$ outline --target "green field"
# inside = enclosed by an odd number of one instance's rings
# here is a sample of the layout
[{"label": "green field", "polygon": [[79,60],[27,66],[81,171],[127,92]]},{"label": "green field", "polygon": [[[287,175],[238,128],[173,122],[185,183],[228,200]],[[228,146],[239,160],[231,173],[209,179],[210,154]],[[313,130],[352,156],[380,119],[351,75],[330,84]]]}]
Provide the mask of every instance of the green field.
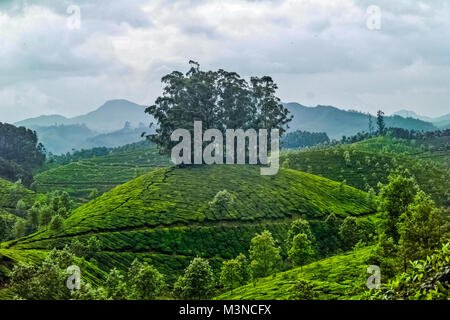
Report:
[{"label": "green field", "polygon": [[348,299],[358,299],[366,288],[366,281],[368,276],[366,269],[368,265],[366,261],[369,257],[371,251],[371,247],[366,247],[317,261],[302,267],[292,269],[288,271],[277,273],[271,276],[259,279],[255,282],[221,294],[215,299],[224,300],[288,300],[291,293],[289,291],[299,278],[305,279],[310,281],[318,293],[317,299],[325,300]]},{"label": "green field", "polygon": [[16,214],[16,206],[18,201],[22,199],[25,203],[28,208],[32,206],[34,202],[44,196],[36,193],[24,187],[20,184],[16,184],[0,178],[0,209],[12,214]]},{"label": "green field", "polygon": [[34,184],[38,192],[45,193],[55,190],[67,191],[73,199],[79,202],[87,202],[90,193],[95,189],[103,193],[138,176],[151,171],[157,168],[170,166],[170,159],[159,154],[155,146],[144,146],[137,149],[117,152],[112,153],[108,155],[74,162],[45,171],[36,175]]}]

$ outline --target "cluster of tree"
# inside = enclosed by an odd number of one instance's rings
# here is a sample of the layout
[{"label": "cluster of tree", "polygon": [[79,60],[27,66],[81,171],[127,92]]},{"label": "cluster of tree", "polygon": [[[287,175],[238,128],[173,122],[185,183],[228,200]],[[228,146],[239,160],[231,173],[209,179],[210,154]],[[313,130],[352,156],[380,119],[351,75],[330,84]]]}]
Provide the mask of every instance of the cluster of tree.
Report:
[{"label": "cluster of tree", "polygon": [[190,61],[190,70],[185,74],[175,71],[163,77],[162,82],[164,86],[163,95],[157,98],[154,105],[147,108],[146,112],[154,117],[158,123],[156,134],[146,136],[151,140],[156,142],[161,152],[170,154],[171,150],[178,142],[171,141],[171,134],[176,129],[188,129],[193,137],[194,121],[202,121],[203,130],[212,129],[218,129],[224,134],[226,129],[269,129],[280,129],[280,137],[293,117],[288,117],[289,111],[281,104],[279,99],[276,95],[277,86],[269,76],[251,78],[249,83],[234,72],[229,72],[221,69],[217,71],[202,71],[198,63]]},{"label": "cluster of tree", "polygon": [[45,150],[42,144],[38,143],[38,139],[35,131],[30,130],[23,127],[19,127],[9,124],[0,122],[0,176],[6,179],[14,182],[20,179],[27,186],[31,185],[32,181],[32,170],[41,167],[45,160]]},{"label": "cluster of tree", "polygon": [[[448,228],[445,221],[442,209],[437,207],[427,194],[421,190],[412,176],[406,170],[402,172],[394,172],[389,176],[387,184],[381,185],[378,200],[378,209],[382,216],[382,230],[374,250],[368,262],[379,266],[383,270],[383,274],[387,279],[391,279],[402,272],[406,272],[415,266],[409,262],[422,259],[428,256],[432,256],[434,251],[440,248],[441,244],[446,242],[449,237]],[[383,289],[390,291],[389,287]]]},{"label": "cluster of tree", "polygon": [[290,132],[283,136],[281,140],[281,147],[288,149],[293,149],[307,147],[311,147],[320,144],[330,143],[330,140],[327,134],[323,132],[310,132],[298,130],[293,132]]},{"label": "cluster of tree", "polygon": [[62,227],[64,219],[67,217],[72,209],[72,202],[67,192],[63,191],[54,191],[39,199],[33,204],[31,208],[28,208],[24,200],[20,198],[17,202],[15,210],[16,215],[14,216],[3,213],[0,212],[0,242],[18,238],[35,232],[40,229],[48,227],[53,230],[58,230]]},{"label": "cluster of tree", "polygon": [[399,275],[387,284],[383,290],[377,290],[373,289],[365,293],[365,298],[373,300],[448,300],[450,293],[450,241],[442,246],[441,250],[436,250],[433,254],[428,256],[424,259],[418,260],[411,262],[410,270]]}]

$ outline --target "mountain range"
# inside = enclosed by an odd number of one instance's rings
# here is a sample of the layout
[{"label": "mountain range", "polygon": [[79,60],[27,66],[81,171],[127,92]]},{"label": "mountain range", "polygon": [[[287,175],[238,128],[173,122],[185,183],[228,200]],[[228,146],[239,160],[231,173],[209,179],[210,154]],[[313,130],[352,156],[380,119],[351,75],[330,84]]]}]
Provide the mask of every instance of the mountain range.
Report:
[{"label": "mountain range", "polygon": [[[36,131],[39,139],[49,152],[56,154],[66,153],[76,149],[104,146],[109,147],[116,147],[124,144],[136,142],[142,140],[140,136],[143,131],[152,132],[148,130],[148,126],[155,119],[144,113],[144,106],[123,99],[121,100],[111,100],[106,102],[96,110],[80,116],[69,118],[59,115],[45,115],[20,121],[14,124],[18,126],[24,126]],[[375,130],[376,118],[372,115],[352,110],[344,110],[331,106],[323,106],[309,107],[293,102],[284,104],[294,118],[289,124],[289,131],[299,130],[313,132],[325,132],[332,139],[339,139],[343,136],[350,136],[362,131],[369,132],[369,116]],[[386,127],[398,127],[411,130],[432,131],[442,127],[437,124],[450,120],[450,115],[438,118],[434,124],[414,116],[408,111],[403,110],[397,114],[385,117]]]},{"label": "mountain range", "polygon": [[408,110],[403,109],[394,113],[394,115],[398,115],[403,117],[406,118],[412,118],[421,120],[433,123],[436,126],[441,129],[450,129],[450,113],[439,117],[433,118],[417,114],[416,112]]}]

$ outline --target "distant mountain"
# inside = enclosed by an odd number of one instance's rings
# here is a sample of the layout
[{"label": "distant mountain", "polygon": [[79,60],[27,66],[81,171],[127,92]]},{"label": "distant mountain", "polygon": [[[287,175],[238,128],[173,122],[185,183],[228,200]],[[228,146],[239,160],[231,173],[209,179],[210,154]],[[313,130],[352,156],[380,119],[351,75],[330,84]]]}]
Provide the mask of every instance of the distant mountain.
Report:
[{"label": "distant mountain", "polygon": [[143,122],[148,123],[152,121],[152,118],[144,113],[145,107],[126,100],[122,99],[120,100],[110,100],[97,109],[84,115],[71,118],[67,118],[60,115],[46,115],[35,118],[26,119],[15,123],[15,125],[35,129],[38,127],[65,125],[84,125],[90,130],[102,133],[110,132],[122,129],[128,121],[132,127],[138,127]]},{"label": "distant mountain", "polygon": [[41,115],[41,116],[20,121],[13,124],[19,127],[22,126],[24,127],[31,128],[49,126],[54,126],[64,124],[68,124],[69,119],[63,116],[59,115]]},{"label": "distant mountain", "polygon": [[[323,106],[309,107],[296,103],[285,103],[286,107],[295,118],[289,123],[290,131],[300,130],[314,132],[326,132],[329,137],[333,139],[340,139],[343,135],[350,136],[362,131],[369,132],[369,115],[356,111],[350,111],[342,110],[332,106]],[[417,130],[430,131],[437,130],[437,127],[430,123],[421,120],[410,118],[406,118],[397,115],[393,116],[385,116],[386,127],[398,127],[411,130],[412,129]],[[376,118],[370,115],[374,128],[376,127]]]},{"label": "distant mountain", "polygon": [[403,109],[394,113],[394,115],[398,115],[403,117],[406,118],[411,118],[418,119],[429,122],[433,123],[434,125],[440,129],[445,129],[450,128],[450,113],[439,117],[433,118],[425,116],[420,115],[413,111]]}]

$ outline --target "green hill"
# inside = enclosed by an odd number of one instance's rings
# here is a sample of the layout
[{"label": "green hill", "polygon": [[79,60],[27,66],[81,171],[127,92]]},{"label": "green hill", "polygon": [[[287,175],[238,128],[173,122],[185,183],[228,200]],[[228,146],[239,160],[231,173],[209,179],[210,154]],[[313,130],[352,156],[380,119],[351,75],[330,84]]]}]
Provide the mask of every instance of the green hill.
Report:
[{"label": "green hill", "polygon": [[[98,266],[104,270],[114,267],[126,268],[136,256],[140,256],[157,266],[172,281],[194,256],[199,256],[210,258],[214,268],[218,268],[221,261],[247,251],[252,237],[267,228],[280,243],[285,237],[292,219],[300,216],[310,219],[313,232],[320,233],[323,229],[323,219],[332,212],[341,217],[349,215],[362,216],[373,212],[368,203],[366,193],[324,178],[293,170],[283,169],[275,176],[261,176],[259,167],[244,165],[222,165],[185,168],[165,168],[156,170],[117,187],[92,201],[78,208],[65,220],[62,230],[58,231],[44,230],[18,240],[2,244],[2,248],[16,250],[47,250],[70,243],[75,238],[84,241],[94,235],[102,242],[102,250],[97,259]],[[227,190],[231,195],[232,201],[223,206],[211,203],[219,191]]]},{"label": "green hill", "polygon": [[414,175],[418,183],[425,192],[429,193],[438,204],[444,206],[450,206],[450,172],[446,167],[446,162],[439,157],[433,157],[434,153],[425,152],[423,147],[411,145],[406,140],[383,137],[379,137],[348,145],[341,145],[333,147],[304,149],[293,151],[286,151],[281,154],[280,159],[282,166],[322,176],[335,181],[345,181],[349,185],[362,190],[367,190],[371,187],[377,191],[377,182],[386,183],[391,170],[401,167],[406,168]]},{"label": "green hill", "polygon": [[6,180],[0,178],[0,209],[12,214],[16,214],[16,206],[18,201],[22,199],[25,203],[29,209],[37,199],[45,195],[40,195],[26,188],[18,183],[13,183]]},{"label": "green hill", "polygon": [[38,192],[45,193],[56,189],[68,192],[76,201],[83,202],[87,202],[89,194],[95,189],[103,193],[140,175],[148,172],[160,167],[165,167],[170,165],[170,160],[166,157],[159,154],[157,148],[143,145],[142,147],[130,150],[121,150],[105,156],[82,160],[48,170],[36,175],[34,184]]},{"label": "green hill", "polygon": [[357,299],[366,288],[366,281],[369,275],[365,272],[368,265],[366,261],[370,255],[371,247],[367,247],[324,259],[299,268],[292,269],[288,271],[275,274],[266,278],[259,279],[255,282],[235,289],[233,291],[224,293],[215,298],[219,300],[285,300],[289,299],[291,289],[298,279],[302,278],[310,281],[313,286],[319,293],[318,299],[324,300],[347,299]]}]

